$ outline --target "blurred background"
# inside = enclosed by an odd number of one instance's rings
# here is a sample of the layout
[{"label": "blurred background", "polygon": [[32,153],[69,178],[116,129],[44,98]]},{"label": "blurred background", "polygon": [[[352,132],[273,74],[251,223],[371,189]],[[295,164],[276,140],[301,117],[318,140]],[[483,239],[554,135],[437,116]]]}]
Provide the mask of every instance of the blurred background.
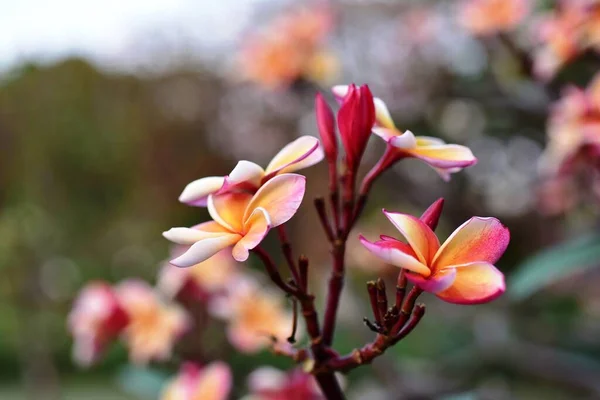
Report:
[{"label": "blurred background", "polygon": [[[143,368],[128,366],[126,349],[116,343],[95,367],[83,369],[74,366],[66,317],[79,290],[90,280],[118,281],[138,276],[153,284],[170,247],[160,233],[172,226],[190,226],[207,218],[206,211],[176,202],[186,183],[204,176],[227,174],[240,158],[265,165],[282,146],[300,135],[317,135],[313,103],[318,90],[334,104],[329,88],[333,84],[366,83],[388,106],[399,128],[469,146],[480,161],[445,183],[426,165],[411,159],[398,164],[377,183],[358,230],[368,235],[394,232],[378,210],[382,208],[418,214],[439,197],[447,199],[438,233],[443,239],[471,215],[498,216],[511,230],[512,242],[498,266],[507,276],[508,292],[495,303],[474,307],[453,306],[426,295],[428,314],[413,334],[370,366],[353,371],[346,379],[348,397],[360,399],[600,399],[600,233],[598,229],[598,159],[593,140],[600,141],[600,90],[586,91],[600,67],[600,7],[593,1],[459,1],[341,0],[302,2],[266,0],[130,0],[94,2],[23,0],[0,0],[0,268],[0,399],[155,399],[164,379],[176,371],[176,363],[153,364]],[[397,270],[380,264],[352,243],[349,252],[349,272],[335,345],[342,353],[364,344],[373,334],[361,323],[369,308],[364,282],[382,275],[393,284]],[[289,226],[295,250],[310,255],[314,291],[323,305],[322,286],[329,268],[324,237],[314,232],[318,222],[310,198],[327,193],[326,164],[307,169],[308,184],[306,202]],[[260,364],[289,368],[289,362],[266,351],[251,355],[239,354],[221,339],[223,327],[215,323],[200,344],[231,365],[235,378],[232,399],[246,393],[246,375]],[[385,145],[374,136],[365,157],[364,173],[380,158]],[[569,134],[569,152],[557,138]],[[259,268],[251,257],[248,268]]]}]

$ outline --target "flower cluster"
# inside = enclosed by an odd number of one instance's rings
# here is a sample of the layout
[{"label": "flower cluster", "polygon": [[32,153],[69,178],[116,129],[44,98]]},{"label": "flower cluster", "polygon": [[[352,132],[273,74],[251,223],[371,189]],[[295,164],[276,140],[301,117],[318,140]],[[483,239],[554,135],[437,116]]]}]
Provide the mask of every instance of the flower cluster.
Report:
[{"label": "flower cluster", "polygon": [[128,347],[131,361],[137,364],[144,364],[152,360],[166,360],[170,357],[173,344],[189,327],[190,319],[181,308],[173,304],[165,303],[153,289],[143,281],[130,280],[113,287],[103,282],[92,282],[80,292],[69,317],[69,327],[74,337],[74,358],[77,363],[87,366],[96,361],[109,344],[120,336]]},{"label": "flower cluster", "polygon": [[560,2],[558,7],[547,15],[542,17],[536,29],[538,40],[541,46],[534,55],[534,71],[539,78],[549,79],[564,65],[586,50],[600,51],[600,4],[593,0],[566,0]]},{"label": "flower cluster", "polygon": [[239,70],[244,78],[269,88],[276,88],[288,86],[298,80],[303,79],[318,82],[328,82],[337,72],[338,67],[336,57],[326,49],[324,42],[332,24],[330,12],[324,7],[294,9],[280,16],[270,23],[262,32],[251,35],[246,40],[239,62]]},{"label": "flower cluster", "polygon": [[483,36],[514,29],[526,16],[530,8],[530,0],[468,0],[463,3],[460,12],[459,20],[462,26],[475,35],[479,35]]},{"label": "flower cluster", "polygon": [[[510,242],[508,230],[497,219],[474,217],[463,224],[442,245],[434,233],[442,210],[443,200],[438,200],[419,218],[404,214],[383,211],[408,243],[386,236],[373,243],[360,235],[360,242],[375,256],[399,268],[397,291],[394,303],[389,306],[383,280],[368,282],[367,287],[374,318],[365,322],[377,335],[373,341],[347,355],[339,355],[332,347],[336,317],[344,282],[346,247],[349,235],[362,211],[373,182],[394,163],[406,158],[415,158],[431,166],[446,180],[454,173],[475,163],[476,159],[467,147],[397,129],[385,102],[373,96],[368,86],[334,86],[333,93],[340,105],[336,115],[320,93],[315,98],[317,125],[322,141],[310,136],[300,137],[283,148],[265,168],[249,161],[240,161],[228,175],[200,178],[186,186],[178,200],[188,205],[207,208],[212,220],[189,227],[171,228],[162,235],[176,244],[170,264],[161,270],[157,287],[167,296],[180,302],[193,315],[200,303],[210,315],[225,320],[228,340],[239,352],[254,353],[267,347],[304,365],[304,370],[297,369],[288,374],[272,370],[259,369],[250,378],[251,398],[267,400],[296,398],[309,399],[342,399],[342,389],[334,373],[349,370],[372,361],[415,329],[425,312],[425,306],[415,302],[422,291],[428,291],[445,301],[458,304],[478,304],[493,300],[504,292],[504,275],[494,266]],[[85,289],[72,312],[71,325],[79,351],[90,361],[115,337],[123,337],[130,351],[132,361],[138,363],[167,359],[175,340],[190,324],[190,317],[180,307],[164,303],[150,286],[139,281],[127,281],[115,287],[104,284]],[[331,250],[333,268],[329,281],[324,317],[321,323],[309,285],[309,259],[305,256],[295,257],[284,226],[298,210],[305,195],[306,178],[295,172],[320,162],[325,157],[329,168],[329,204],[317,197],[314,203]],[[202,368],[187,362],[164,390],[161,400],[225,399],[231,388],[231,372],[225,364],[217,361]],[[367,144],[373,133],[387,143],[386,151],[363,180],[360,189],[356,190],[357,176]],[[291,300],[293,312],[286,311],[281,294],[262,284],[258,278],[234,264],[248,260],[251,251],[261,260],[270,279]],[[281,243],[281,252],[289,271],[289,277],[284,277],[268,252],[260,244],[275,226]],[[298,348],[295,341],[305,333],[311,338],[308,348]],[[304,318],[304,330],[298,326],[298,317]],[[415,285],[405,297],[408,281]]]},{"label": "flower cluster", "polygon": [[600,153],[600,74],[597,74],[587,89],[583,90],[573,86],[566,88],[563,96],[553,107],[547,130],[548,140],[548,145],[542,161],[542,167],[547,172],[568,172],[576,161],[583,159],[588,161],[594,167],[599,167]]}]

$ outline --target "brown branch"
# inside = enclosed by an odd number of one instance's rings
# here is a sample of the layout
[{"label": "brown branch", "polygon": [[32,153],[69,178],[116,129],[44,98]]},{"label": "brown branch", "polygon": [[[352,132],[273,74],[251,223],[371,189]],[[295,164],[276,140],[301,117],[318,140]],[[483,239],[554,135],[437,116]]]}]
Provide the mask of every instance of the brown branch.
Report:
[{"label": "brown branch", "polygon": [[390,347],[396,344],[414,330],[421,320],[425,312],[425,305],[417,305],[407,325],[396,335],[389,335],[378,334],[373,342],[366,345],[360,349],[356,349],[351,353],[347,355],[333,358],[328,361],[322,368],[326,371],[337,371],[346,372],[359,366],[370,363],[376,358],[384,353]]},{"label": "brown branch", "polygon": [[297,296],[299,292],[298,293],[298,289],[291,286],[284,282],[276,266],[271,258],[268,253],[262,248],[258,246],[251,250],[261,259],[269,276],[274,283],[285,292],[291,295]]},{"label": "brown branch", "polygon": [[279,225],[277,230],[279,239],[280,239],[282,251],[286,260],[288,266],[293,277],[295,283],[298,288],[301,280],[293,257],[292,250],[284,225]]},{"label": "brown branch", "polygon": [[404,300],[406,292],[407,280],[405,274],[405,270],[401,268],[398,278],[396,288],[395,306],[399,311],[402,307],[402,304]]},{"label": "brown branch", "polygon": [[379,316],[383,319],[387,312],[388,306],[387,296],[384,281],[379,277],[376,283],[377,293],[377,304],[378,308]]},{"label": "brown branch", "polygon": [[301,255],[298,260],[298,266],[300,278],[300,289],[305,293],[307,293],[308,289],[308,271],[309,261],[307,257],[303,255]]},{"label": "brown branch", "polygon": [[322,197],[318,197],[314,199],[314,204],[321,224],[329,242],[332,243],[334,240],[334,234],[330,224],[328,220],[326,211],[325,202]]},{"label": "brown branch", "polygon": [[292,330],[290,335],[287,340],[288,342],[292,344],[296,342],[296,338],[295,338],[297,330],[298,322],[298,303],[296,298],[292,298],[292,307],[293,311]]},{"label": "brown branch", "polygon": [[340,298],[343,287],[345,270],[344,269],[345,241],[338,239],[334,242],[332,251],[334,263],[332,273],[329,280],[328,293],[325,313],[323,327],[323,341],[327,346],[331,345],[334,333],[336,317]]},{"label": "brown branch", "polygon": [[374,319],[377,324],[381,326],[382,318],[379,312],[377,297],[377,289],[375,281],[368,281],[367,284],[367,289]]}]

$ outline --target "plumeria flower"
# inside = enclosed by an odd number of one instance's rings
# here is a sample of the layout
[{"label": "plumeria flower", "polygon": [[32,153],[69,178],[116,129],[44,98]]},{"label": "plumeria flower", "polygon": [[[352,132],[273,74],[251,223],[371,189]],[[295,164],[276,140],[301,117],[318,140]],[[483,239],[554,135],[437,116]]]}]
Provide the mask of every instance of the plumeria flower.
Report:
[{"label": "plumeria flower", "polygon": [[[423,136],[416,136],[410,131],[402,132],[395,126],[385,102],[376,96],[373,100],[375,107],[375,124],[372,131],[388,143],[388,148],[381,162],[381,167],[387,167],[400,159],[410,157],[417,158],[425,162],[436,170],[445,181],[449,180],[451,173],[459,172],[462,168],[476,164],[476,160],[470,149],[464,146],[453,144],[447,144],[441,139]],[[348,91],[348,86],[340,85],[332,89],[335,96],[339,99],[343,98]]]},{"label": "plumeria flower", "polygon": [[462,5],[460,12],[460,22],[467,30],[476,35],[488,35],[513,29],[522,21],[527,14],[530,8],[530,0],[467,0]]},{"label": "plumeria flower", "polygon": [[68,320],[69,328],[74,337],[74,359],[79,365],[88,366],[97,360],[99,356],[110,342],[116,339],[127,325],[129,321],[129,317],[121,305],[115,292],[109,284],[102,282],[92,282],[85,286],[79,294],[69,315]]},{"label": "plumeria flower", "polygon": [[[171,298],[188,299],[200,301],[208,301],[215,296],[219,296],[224,292],[228,285],[239,273],[239,264],[233,259],[230,251],[223,250],[206,260],[189,268],[178,268],[168,263],[164,265],[159,274],[157,284],[157,288],[163,293]],[[173,252],[176,257],[182,254],[187,250],[187,247],[181,246],[177,246]]]},{"label": "plumeria flower", "polygon": [[553,106],[548,126],[548,146],[541,160],[541,166],[544,171],[553,174],[557,172],[566,171],[576,159],[579,154],[593,160],[598,160],[600,152],[600,74],[598,74],[591,83],[587,89],[583,90],[576,87],[571,87],[566,90],[562,98]]},{"label": "plumeria flower", "polygon": [[317,138],[310,136],[302,136],[285,146],[271,161],[265,169],[253,162],[241,160],[234,168],[228,176],[222,177],[207,177],[196,180],[187,185],[178,200],[192,206],[206,206],[209,195],[242,192],[254,193],[263,185],[275,176],[300,170],[311,166],[321,161],[325,156]]},{"label": "plumeria flower", "polygon": [[326,7],[300,8],[296,7],[276,18],[261,32],[253,33],[246,38],[238,61],[239,67],[238,75],[245,79],[259,84],[269,89],[284,88],[292,84],[299,79],[306,79],[317,82],[326,82],[336,75],[339,69],[338,60],[324,45],[324,41],[332,26],[331,14]]},{"label": "plumeria flower", "polygon": [[288,221],[295,213],[299,207],[303,198],[305,190],[305,177],[295,174],[285,173],[268,180],[254,195],[247,192],[232,192],[208,196],[208,211],[213,220],[190,228],[173,228],[163,233],[164,237],[178,244],[190,246],[183,254],[170,261],[174,265],[180,267],[189,267],[205,261],[223,249],[233,246],[232,255],[238,261],[245,261],[249,255],[249,251],[257,246],[263,239],[271,228],[278,226]]},{"label": "plumeria flower", "polygon": [[178,375],[170,381],[161,395],[160,400],[227,400],[232,387],[232,375],[230,367],[223,362],[216,361],[201,368],[192,363],[187,363],[182,366]]},{"label": "plumeria flower", "polygon": [[285,372],[272,367],[261,367],[250,374],[248,378],[248,384],[251,395],[246,399],[259,400],[324,400],[324,398],[314,378],[300,369],[295,369],[289,372]]},{"label": "plumeria flower", "polygon": [[[244,275],[230,284],[227,296],[222,297],[219,302],[213,303],[210,310],[211,314],[228,321],[227,334],[230,343],[238,350],[245,353],[254,353],[272,344],[274,339],[278,342],[284,342],[291,332],[292,320],[292,315],[285,309],[283,299],[280,293],[263,288],[255,279],[248,275]],[[301,332],[297,332],[298,338]]]},{"label": "plumeria flower", "polygon": [[501,295],[505,290],[504,276],[493,264],[502,256],[509,242],[509,230],[494,218],[473,217],[455,230],[441,246],[436,235],[426,223],[415,217],[405,214],[383,211],[385,215],[407,240],[408,244],[387,236],[382,236],[380,241],[370,242],[361,235],[360,240],[372,253],[390,263],[407,271],[406,277],[417,286],[426,291],[433,293],[442,300],[458,304],[478,304],[490,301]]},{"label": "plumeria flower", "polygon": [[124,339],[129,350],[130,358],[134,364],[145,364],[151,360],[166,360],[170,357],[173,345],[178,338],[189,329],[191,321],[182,308],[173,304],[167,304],[162,301],[154,290],[146,282],[135,280],[130,280],[120,283],[116,289],[119,300],[129,316],[129,323],[124,331]]}]

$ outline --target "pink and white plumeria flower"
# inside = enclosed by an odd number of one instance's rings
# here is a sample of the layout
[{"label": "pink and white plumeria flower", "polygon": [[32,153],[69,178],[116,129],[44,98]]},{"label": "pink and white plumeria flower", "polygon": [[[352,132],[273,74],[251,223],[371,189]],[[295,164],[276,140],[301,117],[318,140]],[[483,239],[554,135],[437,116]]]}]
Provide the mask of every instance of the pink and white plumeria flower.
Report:
[{"label": "pink and white plumeria flower", "polygon": [[370,242],[361,235],[360,240],[372,253],[389,263],[406,270],[406,278],[425,291],[431,292],[444,301],[459,304],[478,304],[490,301],[501,295],[505,290],[504,275],[493,265],[501,256],[508,245],[510,236],[508,229],[495,218],[473,217],[453,232],[441,246],[436,235],[426,223],[415,217],[404,214],[384,211],[385,215],[407,240],[408,244],[384,235],[377,242]]},{"label": "pink and white plumeria flower", "polygon": [[231,370],[228,365],[223,362],[216,361],[201,368],[192,363],[187,363],[182,366],[180,371],[177,376],[170,381],[161,395],[160,400],[227,400],[232,387],[232,375]]},{"label": "pink and white plumeria flower", "polygon": [[270,229],[286,222],[297,212],[305,192],[305,177],[297,174],[284,173],[270,179],[254,194],[246,192],[230,192],[222,194],[212,194],[208,196],[207,204],[209,213],[213,220],[189,228],[181,227],[173,228],[163,233],[163,237],[178,244],[190,246],[188,250],[178,257],[170,261],[174,265],[180,267],[190,267],[206,260],[225,248],[233,246],[232,255],[238,261],[245,261],[249,255],[249,250],[254,249],[264,238]]},{"label": "pink and white plumeria flower", "polygon": [[170,357],[174,342],[190,328],[191,321],[183,309],[176,305],[163,302],[154,289],[144,281],[138,280],[129,280],[121,283],[117,286],[116,290],[120,303],[126,311],[129,317],[129,322],[123,333],[124,340],[129,350],[130,360],[136,364],[145,364],[152,360],[166,360]]},{"label": "pink and white plumeria flower", "polygon": [[243,192],[254,193],[269,180],[275,176],[300,170],[318,163],[324,158],[324,153],[317,138],[310,136],[302,136],[285,146],[271,161],[265,169],[255,163],[245,160],[239,161],[230,174],[224,177],[207,177],[199,179],[188,184],[180,196],[178,201],[194,206],[206,206],[210,194],[222,194],[234,192]]},{"label": "pink and white plumeria flower", "polygon": [[[459,172],[462,168],[476,164],[477,160],[468,147],[454,144],[446,144],[442,139],[424,136],[416,136],[410,131],[401,132],[396,126],[385,103],[381,98],[373,97],[375,108],[375,123],[372,131],[388,143],[388,150],[384,156],[383,165],[389,165],[403,158],[417,158],[425,162],[436,170],[445,181],[449,180],[451,173]],[[337,85],[332,90],[339,102],[348,94],[348,85]]]},{"label": "pink and white plumeria flower", "polygon": [[129,321],[129,317],[120,302],[113,288],[107,283],[98,281],[90,283],[83,288],[75,301],[74,306],[68,317],[69,328],[74,338],[74,351],[73,356],[76,363],[83,366],[88,366],[97,360],[108,344],[119,336]]},{"label": "pink and white plumeria flower", "polygon": [[[270,345],[287,343],[286,338],[291,334],[290,327],[292,326],[293,316],[285,307],[284,297],[278,292],[264,287],[250,275],[241,275],[238,279],[231,282],[228,288],[227,295],[215,300],[209,308],[211,314],[227,321],[227,336],[231,344],[239,351],[248,354],[255,353]],[[303,331],[298,331],[295,337],[300,338]]]}]

